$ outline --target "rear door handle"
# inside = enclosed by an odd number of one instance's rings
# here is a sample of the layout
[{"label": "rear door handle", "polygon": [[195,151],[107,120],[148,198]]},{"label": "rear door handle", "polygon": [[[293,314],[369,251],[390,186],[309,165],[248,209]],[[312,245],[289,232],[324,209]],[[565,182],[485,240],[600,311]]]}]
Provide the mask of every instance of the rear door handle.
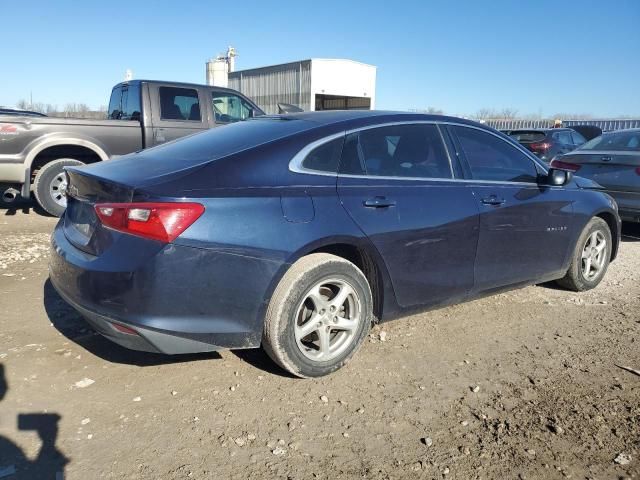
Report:
[{"label": "rear door handle", "polygon": [[364,201],[363,203],[365,207],[376,208],[386,208],[391,207],[396,205],[396,202],[385,197],[375,197]]},{"label": "rear door handle", "polygon": [[505,204],[505,200],[494,195],[492,195],[492,196],[484,198],[481,200],[483,204],[487,205],[491,205],[496,206]]}]

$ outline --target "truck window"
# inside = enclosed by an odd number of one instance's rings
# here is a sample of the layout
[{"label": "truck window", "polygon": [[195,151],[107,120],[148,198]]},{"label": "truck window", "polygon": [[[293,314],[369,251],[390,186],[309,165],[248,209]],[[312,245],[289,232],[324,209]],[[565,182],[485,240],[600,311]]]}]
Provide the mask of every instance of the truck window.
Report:
[{"label": "truck window", "polygon": [[213,92],[212,94],[213,107],[216,123],[231,123],[248,119],[253,115],[253,106],[237,95],[225,92]]},{"label": "truck window", "polygon": [[135,84],[131,84],[127,87],[123,89],[121,105],[122,109],[121,119],[126,120],[134,120],[139,121],[141,117],[141,102],[140,85],[136,82]]},{"label": "truck window", "polygon": [[114,119],[116,120],[121,118],[122,111],[121,107],[122,87],[118,86],[112,90],[112,92],[108,109],[108,119]]},{"label": "truck window", "polygon": [[201,121],[201,115],[197,91],[193,89],[170,87],[160,87],[159,90],[160,101],[161,119],[166,120]]}]

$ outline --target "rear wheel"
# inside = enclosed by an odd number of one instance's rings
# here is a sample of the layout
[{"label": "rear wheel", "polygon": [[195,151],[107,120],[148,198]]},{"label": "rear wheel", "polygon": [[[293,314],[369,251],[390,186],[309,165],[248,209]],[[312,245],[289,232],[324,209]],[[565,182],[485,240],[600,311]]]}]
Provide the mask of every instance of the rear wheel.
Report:
[{"label": "rear wheel", "polygon": [[65,158],[55,160],[46,164],[40,168],[34,180],[33,187],[35,196],[38,203],[47,213],[57,217],[61,216],[66,208],[66,198],[67,178],[63,167],[72,166],[80,166],[85,164],[77,160]]},{"label": "rear wheel", "polygon": [[362,271],[349,261],[330,254],[318,253],[304,257],[294,264],[284,276],[274,292],[267,311],[263,337],[263,348],[276,363],[289,372],[300,377],[316,377],[326,375],[344,366],[358,349],[370,329],[372,317],[372,297],[369,285]]},{"label": "rear wheel", "polygon": [[558,280],[557,284],[574,291],[584,291],[594,288],[600,283],[606,272],[610,261],[612,248],[612,236],[608,224],[601,218],[593,217],[583,231],[577,243],[572,256],[570,268],[564,278]]}]

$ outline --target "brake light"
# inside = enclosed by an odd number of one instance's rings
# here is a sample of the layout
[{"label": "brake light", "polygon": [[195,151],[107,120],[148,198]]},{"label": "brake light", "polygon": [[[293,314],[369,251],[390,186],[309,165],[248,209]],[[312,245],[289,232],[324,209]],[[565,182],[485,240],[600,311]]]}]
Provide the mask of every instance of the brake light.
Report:
[{"label": "brake light", "polygon": [[104,226],[121,232],[156,240],[167,243],[171,242],[198,219],[205,210],[203,205],[196,203],[150,203],[112,203],[96,204],[94,208],[99,219]]},{"label": "brake light", "polygon": [[576,164],[562,161],[554,159],[550,163],[550,167],[562,170],[565,170],[573,172],[577,172],[581,167],[581,165]]},{"label": "brake light", "polygon": [[543,151],[545,152],[551,148],[551,143],[547,142],[543,142],[541,143],[532,143],[528,146],[534,151]]},{"label": "brake light", "polygon": [[635,170],[635,171],[637,175],[640,175],[640,167],[637,167]]}]

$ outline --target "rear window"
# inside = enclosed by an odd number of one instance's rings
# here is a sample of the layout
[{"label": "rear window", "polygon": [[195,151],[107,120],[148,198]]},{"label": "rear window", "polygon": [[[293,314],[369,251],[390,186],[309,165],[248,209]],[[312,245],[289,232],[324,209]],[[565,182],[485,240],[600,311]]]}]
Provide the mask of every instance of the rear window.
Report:
[{"label": "rear window", "polygon": [[636,152],[640,151],[640,131],[632,131],[626,132],[622,131],[620,132],[616,132],[604,134],[589,141],[579,148],[579,150],[606,151],[629,151]]},{"label": "rear window", "polygon": [[527,143],[543,141],[546,137],[546,133],[539,131],[511,131],[508,135],[515,140],[520,143]]}]

